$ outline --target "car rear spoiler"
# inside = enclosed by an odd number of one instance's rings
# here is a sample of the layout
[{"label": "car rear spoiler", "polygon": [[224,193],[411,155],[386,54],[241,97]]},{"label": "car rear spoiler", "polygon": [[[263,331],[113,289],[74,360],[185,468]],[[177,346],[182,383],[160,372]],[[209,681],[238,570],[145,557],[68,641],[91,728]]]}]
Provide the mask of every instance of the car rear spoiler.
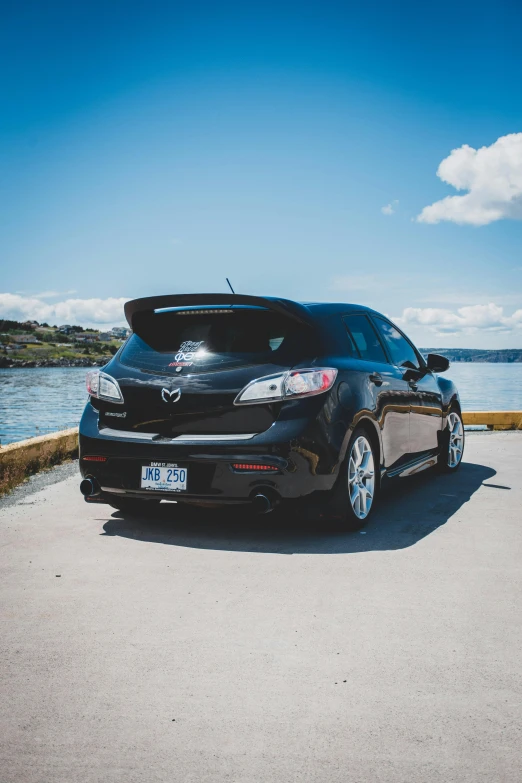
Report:
[{"label": "car rear spoiler", "polygon": [[265,308],[286,316],[303,324],[310,324],[312,320],[310,312],[304,305],[293,301],[279,298],[263,297],[226,293],[224,294],[185,294],[156,296],[137,299],[127,302],[124,307],[125,315],[130,327],[134,330],[134,320],[136,315],[161,309],[206,306],[212,306],[217,307],[225,305],[231,306],[236,305],[242,305]]}]

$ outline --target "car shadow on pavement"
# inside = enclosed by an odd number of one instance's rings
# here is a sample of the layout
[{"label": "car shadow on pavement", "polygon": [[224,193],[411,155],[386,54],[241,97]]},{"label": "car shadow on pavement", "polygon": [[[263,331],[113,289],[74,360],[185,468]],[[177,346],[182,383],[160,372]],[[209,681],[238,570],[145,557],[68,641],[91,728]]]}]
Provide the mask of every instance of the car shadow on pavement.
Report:
[{"label": "car shadow on pavement", "polygon": [[413,478],[398,480],[382,493],[380,504],[370,522],[363,531],[352,533],[340,533],[327,530],[319,512],[305,513],[296,508],[277,511],[259,517],[243,507],[230,507],[227,511],[205,510],[188,507],[184,509],[174,504],[162,504],[151,516],[135,515],[115,511],[103,526],[105,536],[119,536],[136,540],[183,547],[244,552],[291,554],[332,554],[403,549],[411,546],[435,531],[455,515],[485,481],[493,477],[497,471],[483,465],[465,462],[456,474],[442,475],[427,471]]}]

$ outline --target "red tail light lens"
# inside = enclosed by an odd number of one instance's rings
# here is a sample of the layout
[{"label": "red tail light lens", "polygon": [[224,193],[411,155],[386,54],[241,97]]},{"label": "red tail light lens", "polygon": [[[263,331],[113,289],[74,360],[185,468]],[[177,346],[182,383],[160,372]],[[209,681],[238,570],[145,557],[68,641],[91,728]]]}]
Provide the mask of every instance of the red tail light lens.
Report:
[{"label": "red tail light lens", "polygon": [[98,462],[103,462],[107,461],[108,458],[105,456],[92,455],[88,455],[81,458],[85,461]]},{"label": "red tail light lens", "polygon": [[257,464],[253,463],[233,463],[232,467],[238,471],[271,471],[273,472],[278,470],[276,467],[268,465]]}]

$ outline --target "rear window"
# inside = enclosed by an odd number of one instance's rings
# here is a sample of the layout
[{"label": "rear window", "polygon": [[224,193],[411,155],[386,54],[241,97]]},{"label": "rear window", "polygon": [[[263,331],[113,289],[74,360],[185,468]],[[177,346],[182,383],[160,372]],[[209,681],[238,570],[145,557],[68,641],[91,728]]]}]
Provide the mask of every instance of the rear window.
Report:
[{"label": "rear window", "polygon": [[190,368],[190,373],[231,368],[251,364],[293,364],[311,354],[311,340],[310,329],[274,312],[261,309],[231,308],[217,311],[179,310],[137,314],[135,318],[135,330],[122,350],[120,361],[126,365],[155,372],[177,373],[179,368]]}]

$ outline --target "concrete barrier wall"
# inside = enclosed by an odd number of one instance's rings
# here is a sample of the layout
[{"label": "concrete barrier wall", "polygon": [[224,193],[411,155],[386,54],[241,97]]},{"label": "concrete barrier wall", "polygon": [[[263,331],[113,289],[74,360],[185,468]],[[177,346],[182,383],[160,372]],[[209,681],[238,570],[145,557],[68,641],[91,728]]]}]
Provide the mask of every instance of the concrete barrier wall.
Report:
[{"label": "concrete barrier wall", "polygon": [[29,475],[38,471],[57,464],[65,459],[77,457],[78,448],[78,428],[73,428],[10,444],[0,448],[0,494],[4,494],[22,481]]},{"label": "concrete barrier wall", "polygon": [[497,430],[506,430],[517,429],[522,430],[522,411],[463,411],[463,420],[465,425],[486,425],[488,429]]}]

